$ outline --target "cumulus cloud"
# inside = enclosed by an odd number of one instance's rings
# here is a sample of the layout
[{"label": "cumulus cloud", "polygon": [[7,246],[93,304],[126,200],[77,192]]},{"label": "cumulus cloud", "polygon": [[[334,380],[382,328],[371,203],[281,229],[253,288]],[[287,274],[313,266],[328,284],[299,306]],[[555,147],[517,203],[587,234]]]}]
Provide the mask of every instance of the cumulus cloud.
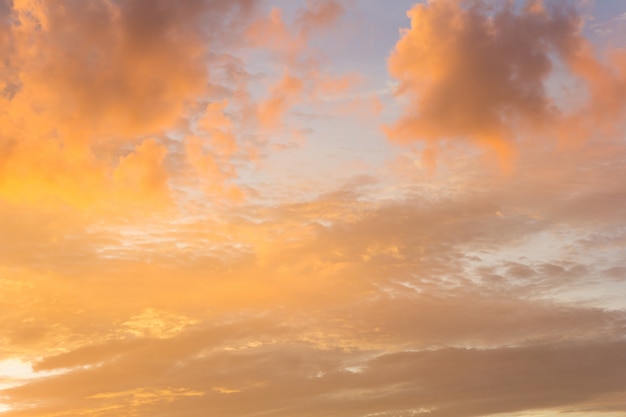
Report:
[{"label": "cumulus cloud", "polygon": [[[180,115],[186,102],[202,95],[207,88],[208,74],[204,66],[210,44],[220,42],[220,25],[226,24],[233,13],[244,16],[246,2],[194,2],[183,5],[137,1],[115,3],[98,1],[67,3],[63,2],[27,3],[24,7],[15,6],[22,28],[15,28],[26,36],[21,66],[23,82],[33,96],[32,100],[41,101],[48,111],[62,113],[57,117],[67,117],[76,124],[83,124],[101,134],[116,136],[157,133],[170,126]],[[205,25],[216,27],[211,32],[201,29]],[[39,17],[34,22],[30,16]]]},{"label": "cumulus cloud", "polygon": [[[283,129],[285,114],[300,101],[313,99],[318,93],[344,90],[351,87],[347,77],[334,77],[322,70],[323,53],[310,45],[312,37],[336,23],[345,8],[334,1],[306,3],[289,22],[283,19],[281,10],[275,8],[264,18],[260,2],[252,0],[224,1],[201,0],[182,4],[136,0],[118,1],[93,0],[88,2],[30,1],[3,2],[0,26],[0,43],[3,47],[0,99],[5,110],[0,117],[3,128],[0,134],[0,193],[15,202],[57,199],[61,202],[81,207],[96,207],[105,199],[120,207],[134,195],[141,203],[144,187],[129,193],[119,193],[117,163],[132,157],[132,150],[148,139],[154,141],[166,151],[162,161],[163,186],[170,189],[197,188],[214,198],[241,201],[246,193],[235,183],[241,167],[263,155],[268,141],[267,133]],[[258,95],[254,71],[246,59],[264,51],[275,57],[278,77],[267,75],[267,91]],[[287,134],[297,134],[303,129],[289,128]],[[38,156],[33,157],[32,148],[39,149]]]},{"label": "cumulus cloud", "polygon": [[[432,155],[442,143],[468,140],[494,150],[498,155],[502,166],[510,168],[518,149],[517,143],[532,135],[544,135],[571,140],[577,137],[587,139],[602,130],[602,126],[614,125],[624,105],[619,52],[607,67],[595,57],[593,48],[581,35],[582,17],[570,3],[558,2],[544,7],[541,2],[528,2],[519,10],[511,3],[468,2],[445,0],[419,4],[410,9],[411,28],[404,30],[388,61],[389,72],[399,82],[395,95],[406,100],[404,115],[385,129],[391,140],[403,143],[424,141],[428,152]],[[571,115],[563,107],[563,100],[547,88],[552,76],[563,70],[589,83],[590,103],[568,103],[569,107],[584,106],[584,110]],[[571,123],[582,118],[585,129],[572,129]],[[553,128],[562,125],[560,133]]]},{"label": "cumulus cloud", "polygon": [[[197,1],[180,4],[136,0],[116,2],[95,1],[51,2],[23,1],[2,3],[1,41],[3,45],[3,105],[1,141],[4,150],[0,164],[3,195],[16,201],[35,201],[41,197],[57,196],[67,203],[93,206],[99,199],[116,200],[118,185],[111,184],[110,178],[117,182],[132,161],[138,162],[140,157],[128,151],[134,148],[145,155],[152,144],[162,149],[157,159],[162,162],[173,149],[166,147],[166,136],[175,131],[187,131],[206,101],[218,103],[225,91],[235,87],[229,83],[234,80],[220,77],[227,49],[243,47],[242,33],[256,10],[256,1]],[[173,173],[165,163],[157,181],[154,176],[148,189],[154,189],[155,181],[167,189]],[[144,195],[146,181],[132,185],[124,181],[131,190],[124,193],[127,197]],[[28,193],[12,182],[28,183]],[[31,151],[32,147],[39,149],[36,158]],[[220,132],[204,132],[216,137]]]}]

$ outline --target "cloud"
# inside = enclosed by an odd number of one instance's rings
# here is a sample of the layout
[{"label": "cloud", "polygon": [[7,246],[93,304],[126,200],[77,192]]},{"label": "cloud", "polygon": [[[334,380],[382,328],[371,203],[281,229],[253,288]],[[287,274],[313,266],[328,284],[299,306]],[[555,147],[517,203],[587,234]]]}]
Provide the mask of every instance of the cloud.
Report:
[{"label": "cloud", "polygon": [[548,92],[547,84],[558,62],[569,64],[572,57],[584,42],[580,33],[582,22],[576,10],[563,3],[558,3],[552,7],[539,7],[539,2],[530,2],[519,11],[512,3],[494,6],[487,2],[468,2],[445,0],[416,5],[408,12],[412,28],[404,30],[388,61],[389,72],[399,83],[396,93],[399,98],[406,100],[404,114],[393,124],[385,128],[390,140],[405,143],[424,141],[429,152],[435,151],[440,144],[449,141],[471,141],[495,151],[504,167],[512,165],[517,150],[516,142],[528,135],[535,135],[559,121],[561,111],[557,99]]},{"label": "cloud", "polygon": [[[435,415],[460,417],[567,406],[589,401],[606,410],[602,397],[626,390],[622,369],[611,365],[624,349],[618,335],[624,333],[624,312],[548,299],[550,295],[607,270],[610,258],[598,265],[583,257],[583,269],[556,255],[551,264],[540,263],[541,259],[520,259],[520,253],[494,255],[487,268],[475,259],[557,229],[561,220],[573,228],[587,223],[593,214],[561,217],[553,207],[567,207],[571,188],[565,187],[543,206],[537,205],[553,188],[530,176],[538,195],[522,195],[514,177],[479,194],[468,191],[435,199],[418,195],[382,202],[368,198],[379,193],[379,183],[364,187],[358,181],[313,200],[268,207],[249,205],[226,210],[219,218],[157,224],[146,218],[147,237],[138,224],[89,232],[68,228],[39,230],[28,223],[15,227],[16,233],[32,226],[30,241],[56,231],[63,244],[40,240],[39,253],[21,260],[27,266],[37,259],[45,273],[19,268],[0,270],[0,302],[5,313],[2,352],[17,352],[39,372],[58,372],[0,392],[5,402],[15,409],[6,415],[63,415],[78,410],[83,414],[114,415],[124,408],[140,416],[153,414],[156,406],[165,415],[199,415],[209,409],[228,417],[263,411],[272,417],[298,414],[356,416],[377,412],[403,416],[426,410]],[[83,270],[75,261],[59,262],[67,251],[88,262]],[[530,208],[542,209],[542,220],[527,214]],[[18,262],[21,251],[16,248],[10,258]],[[587,193],[596,190],[569,185]]]},{"label": "cloud", "polygon": [[626,112],[626,53],[620,48],[612,49],[605,53],[608,57],[604,62],[596,58],[593,47],[587,43],[583,43],[569,58],[569,62],[573,71],[582,81],[586,88],[587,101],[577,103],[579,107],[566,117],[562,127],[561,134],[564,140],[572,142],[583,142],[590,139],[607,138],[619,138],[625,129],[624,116]]},{"label": "cloud", "polygon": [[122,193],[129,195],[138,192],[145,196],[164,196],[166,199],[167,187],[167,173],[164,168],[163,161],[167,153],[167,149],[153,140],[147,138],[144,142],[137,146],[134,152],[124,157],[120,158],[120,162],[113,172],[113,177],[116,184],[120,189]]},{"label": "cloud", "polygon": [[273,128],[279,127],[282,121],[283,114],[289,109],[302,93],[303,87],[302,81],[298,78],[286,75],[277,85],[273,87],[269,98],[260,104],[258,117],[261,125]]},{"label": "cloud", "polygon": [[[232,20],[243,20],[253,3],[249,1],[217,2],[196,1],[183,4],[135,0],[116,3],[100,1],[27,3],[30,7],[18,10],[21,21],[26,22],[30,14],[46,16],[29,33],[33,40],[21,66],[25,73],[23,83],[29,86],[35,100],[41,97],[49,111],[61,111],[75,123],[83,124],[101,134],[116,136],[158,133],[172,125],[182,114],[186,103],[207,93],[209,76],[205,64],[209,48],[215,48],[226,39],[224,29]],[[35,13],[31,8],[40,7]],[[208,25],[212,30],[203,30]]]},{"label": "cloud", "polygon": [[263,47],[269,51],[273,61],[282,76],[271,83],[268,88],[268,95],[259,102],[257,115],[261,127],[274,131],[283,126],[285,116],[292,107],[306,100],[315,101],[327,94],[339,94],[348,91],[359,82],[359,76],[355,74],[345,74],[338,76],[327,71],[324,65],[326,58],[324,51],[311,45],[316,36],[335,29],[346,10],[342,4],[333,0],[326,0],[318,2],[307,1],[305,6],[298,9],[291,22],[286,21],[280,8],[272,8],[265,18],[258,19],[248,28],[247,37],[252,45]]},{"label": "cloud", "polygon": [[[152,179],[132,184],[124,180],[129,190],[122,199],[110,179],[119,180],[131,163],[147,162],[147,154],[158,147],[163,155],[152,155],[160,161],[176,159],[170,136],[191,133],[193,122],[204,109],[207,101],[216,103],[236,88],[234,76],[223,77],[225,57],[244,46],[243,31],[256,12],[256,1],[195,1],[177,4],[165,1],[58,1],[42,2],[25,0],[1,4],[7,10],[0,24],[0,41],[4,45],[2,69],[4,85],[0,86],[2,105],[0,144],[3,154],[0,160],[0,192],[12,201],[19,202],[57,198],[59,202],[89,208],[104,200],[120,206],[133,195],[135,200],[149,199],[156,186],[167,188],[171,179],[183,171],[171,169],[169,162],[163,165],[157,180],[155,167],[150,168]],[[228,71],[245,73],[242,62],[231,59]],[[129,150],[134,148],[139,152],[129,156]],[[220,153],[224,147],[214,141]],[[215,137],[219,132],[206,132]]]},{"label": "cloud", "polygon": [[339,2],[334,0],[315,1],[307,1],[307,8],[300,11],[296,19],[296,24],[300,29],[301,33],[307,34],[319,30],[327,29],[333,25],[338,18],[340,16],[346,11],[344,6]]},{"label": "cloud", "polygon": [[[0,362],[32,366],[27,378],[1,374],[0,398],[5,416],[205,416],[402,416],[476,417],[499,413],[561,412],[576,409],[598,414],[623,409],[626,375],[618,364],[625,353],[624,277],[626,148],[619,137],[622,72],[617,62],[596,58],[580,34],[580,17],[572,10],[532,2],[520,10],[494,2],[434,2],[411,9],[415,27],[406,31],[388,62],[400,79],[400,99],[407,99],[405,118],[388,129],[402,140],[423,139],[447,161],[445,167],[426,177],[408,152],[402,175],[386,169],[383,154],[364,177],[324,179],[328,147],[342,127],[338,117],[306,119],[330,134],[308,149],[306,160],[294,151],[290,162],[307,173],[304,180],[250,166],[253,154],[271,150],[277,136],[303,130],[289,114],[304,102],[336,97],[351,88],[351,78],[332,75],[316,44],[358,3],[312,2],[263,15],[255,2],[190,1],[183,4],[165,1],[0,2],[0,12],[12,7],[12,19],[0,20],[0,39],[14,49],[0,65],[18,81],[2,97],[0,117]],[[550,93],[557,66],[562,64],[589,94],[568,113]],[[517,153],[515,170],[500,176],[466,142]],[[247,54],[276,59],[253,66]],[[357,138],[349,147],[373,147],[369,139]],[[153,93],[149,86],[166,83],[170,72],[174,82]],[[585,142],[566,137],[577,128]],[[422,136],[409,135],[417,125]],[[497,52],[508,60],[491,59]]]},{"label": "cloud", "polygon": [[[341,349],[314,345],[297,337],[301,325],[286,326],[284,319],[272,315],[259,319],[241,315],[229,324],[202,327],[165,339],[144,339],[133,341],[110,341],[105,344],[45,359],[35,370],[48,369],[52,366],[92,364],[2,391],[15,404],[39,401],[38,407],[11,412],[6,415],[40,415],[44,413],[64,413],[70,409],[97,414],[105,404],[115,409],[124,407],[140,415],[151,415],[154,396],[135,397],[138,392],[161,392],[167,389],[180,395],[164,396],[158,407],[164,415],[174,415],[184,410],[186,415],[199,415],[209,409],[226,416],[246,415],[261,408],[268,416],[282,416],[305,413],[314,415],[355,416],[376,412],[386,415],[408,415],[418,409],[427,410],[437,416],[471,416],[579,404],[602,395],[623,392],[626,388],[626,376],[614,363],[625,353],[622,341],[599,340],[565,344],[557,343],[516,347],[470,348],[438,348],[384,352],[359,348]],[[207,387],[228,387],[208,391]]]},{"label": "cloud", "polygon": [[[264,18],[258,0],[219,1],[199,0],[179,5],[164,1],[153,2],[144,0],[47,2],[25,0],[2,4],[7,13],[0,24],[0,41],[3,45],[1,100],[4,110],[0,117],[3,128],[0,134],[0,194],[13,202],[68,204],[84,210],[125,212],[153,200],[155,187],[143,187],[146,181],[121,186],[119,161],[138,160],[130,154],[152,140],[166,152],[161,160],[160,181],[163,195],[179,194],[180,190],[196,189],[211,198],[242,202],[250,188],[237,185],[239,171],[280,146],[271,145],[269,135],[280,131],[291,138],[303,129],[285,126],[285,115],[299,102],[315,100],[319,94],[336,94],[351,87],[353,77],[336,77],[322,70],[323,53],[310,43],[314,36],[320,36],[343,14],[344,6],[334,1],[306,3],[288,23],[277,8]],[[267,75],[267,93],[257,94],[258,68],[251,68],[251,57],[264,55],[277,57],[277,79]]]}]

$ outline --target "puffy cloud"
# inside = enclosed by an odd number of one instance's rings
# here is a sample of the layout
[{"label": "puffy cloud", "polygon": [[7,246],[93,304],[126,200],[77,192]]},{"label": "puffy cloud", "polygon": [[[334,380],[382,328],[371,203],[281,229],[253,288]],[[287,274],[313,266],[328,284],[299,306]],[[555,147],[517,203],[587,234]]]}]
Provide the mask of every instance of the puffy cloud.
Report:
[{"label": "puffy cloud", "polygon": [[[208,77],[205,64],[208,50],[225,39],[222,32],[231,19],[241,19],[251,2],[215,2],[197,1],[176,5],[165,2],[129,1],[119,2],[90,1],[86,2],[31,2],[16,11],[23,25],[33,15],[43,17],[26,29],[21,66],[23,83],[36,101],[42,101],[48,111],[59,112],[75,124],[83,124],[101,134],[109,136],[121,136],[161,132],[164,128],[168,128],[180,117],[186,102],[206,93]],[[212,26],[212,31],[203,30],[204,25]]]},{"label": "puffy cloud", "polygon": [[[404,115],[385,129],[390,139],[405,143],[424,141],[430,155],[445,141],[470,140],[496,151],[503,167],[510,167],[518,150],[516,143],[534,135],[558,136],[570,140],[577,136],[587,139],[602,131],[608,120],[612,124],[619,120],[624,105],[619,54],[609,63],[603,64],[595,58],[593,47],[581,36],[582,18],[572,5],[561,2],[544,7],[540,2],[529,2],[518,11],[512,2],[495,6],[488,2],[470,2],[444,0],[415,5],[409,12],[412,27],[404,31],[388,61],[390,74],[399,81],[396,94],[406,100]],[[549,87],[553,75],[565,71],[589,84],[590,103],[564,103],[564,98],[554,94]],[[570,109],[581,105],[585,110],[572,114]]]},{"label": "puffy cloud", "polygon": [[[120,193],[120,187],[110,183],[121,177],[116,163],[148,138],[163,146],[167,152],[163,159],[163,184],[175,191],[197,187],[215,198],[241,201],[245,193],[235,182],[241,167],[262,155],[268,141],[266,134],[283,128],[284,116],[296,103],[327,92],[349,89],[347,79],[336,80],[321,70],[321,54],[310,45],[311,37],[336,21],[344,9],[335,1],[309,3],[298,12],[290,24],[284,23],[280,9],[274,9],[267,19],[260,17],[259,2],[254,0],[226,1],[200,0],[182,4],[138,0],[116,1],[99,0],[59,2],[24,1],[2,2],[3,17],[0,27],[3,48],[1,100],[5,110],[0,116],[3,128],[0,134],[0,193],[14,202],[36,202],[44,200],[86,208],[101,208],[100,202],[107,200],[109,208],[122,206],[151,199],[146,187]],[[280,56],[279,72],[285,75],[270,86],[266,96],[252,94],[254,77],[246,58],[266,48]],[[36,157],[31,151],[34,147],[39,150]],[[300,130],[289,128],[289,134]]]},{"label": "puffy cloud", "polygon": [[[223,71],[225,50],[242,47],[245,41],[241,35],[256,9],[256,1],[194,1],[181,4],[135,0],[117,2],[100,0],[59,2],[26,1],[2,2],[1,42],[8,47],[3,48],[2,89],[3,112],[0,118],[3,127],[0,137],[3,154],[0,160],[2,194],[15,201],[35,201],[55,195],[59,201],[81,206],[93,206],[98,200],[111,200],[112,205],[123,205],[109,179],[119,180],[131,163],[147,162],[152,144],[162,149],[153,157],[161,161],[174,149],[167,142],[166,135],[189,129],[203,101],[216,101],[230,89],[232,80],[219,76]],[[144,190],[154,189],[157,182],[167,188],[167,180],[178,173],[165,168],[155,177],[156,171],[150,167],[153,179],[125,185],[135,189],[123,194],[141,201]],[[124,156],[149,137],[153,138],[139,147],[137,156]],[[209,132],[215,137],[219,132]]]}]

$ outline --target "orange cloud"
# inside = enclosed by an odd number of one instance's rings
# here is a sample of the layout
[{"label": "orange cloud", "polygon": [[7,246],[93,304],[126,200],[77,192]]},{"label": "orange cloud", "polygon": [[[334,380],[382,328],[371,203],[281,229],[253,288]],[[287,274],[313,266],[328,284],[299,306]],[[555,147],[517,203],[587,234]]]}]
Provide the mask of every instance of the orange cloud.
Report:
[{"label": "orange cloud", "polygon": [[553,70],[553,55],[561,56],[567,63],[573,45],[581,42],[580,31],[581,19],[575,11],[563,5],[550,8],[539,7],[539,2],[529,2],[525,8],[519,11],[510,3],[492,8],[485,2],[467,3],[454,0],[442,0],[414,6],[408,13],[411,20],[411,28],[404,31],[388,61],[390,74],[399,81],[396,94],[407,99],[404,114],[396,123],[385,128],[390,140],[401,142],[425,141],[429,149],[436,149],[439,143],[447,141],[469,140],[495,150],[504,166],[509,166],[515,153],[517,139],[529,133],[537,132],[555,122],[559,113],[554,98],[547,94],[546,83]]},{"label": "orange cloud", "polygon": [[297,100],[302,94],[304,86],[301,80],[295,77],[286,74],[272,89],[269,98],[259,104],[258,115],[259,121],[261,125],[270,128],[275,128],[280,127],[283,115]]},{"label": "orange cloud", "polygon": [[338,2],[334,0],[325,0],[321,1],[307,1],[305,7],[299,9],[292,25],[288,25],[284,20],[282,9],[273,7],[267,17],[263,19],[259,19],[248,28],[248,38],[254,45],[264,45],[275,51],[285,55],[287,61],[291,66],[301,64],[301,56],[305,49],[307,44],[316,31],[327,29],[336,22],[345,11],[344,7]]},{"label": "orange cloud", "polygon": [[304,34],[309,34],[315,31],[319,31],[327,29],[333,25],[342,14],[346,11],[344,6],[339,2],[335,0],[331,0],[315,1],[307,0],[307,7],[301,10],[296,17],[296,25],[300,28],[300,32]]},{"label": "orange cloud", "polygon": [[274,7],[267,16],[254,22],[248,29],[247,36],[252,45],[268,48],[279,69],[284,75],[270,85],[268,96],[260,101],[257,112],[259,124],[264,128],[272,130],[282,127],[284,115],[294,106],[305,99],[318,100],[320,95],[341,93],[349,90],[359,78],[353,74],[338,77],[321,70],[324,53],[309,46],[315,33],[328,29],[339,20],[345,11],[341,4],[333,0],[327,0],[319,2],[306,1],[306,6],[298,10],[291,25],[284,20],[282,10]]},{"label": "orange cloud", "polygon": [[601,139],[618,137],[625,130],[624,117],[626,113],[626,53],[620,49],[612,49],[606,52],[607,58],[604,62],[596,58],[594,49],[591,44],[582,41],[573,47],[568,62],[572,70],[582,81],[585,86],[584,95],[587,100],[578,100],[576,109],[566,116],[561,128],[562,139],[566,142],[580,143],[591,138]]},{"label": "orange cloud", "polygon": [[[0,285],[0,412],[7,417],[223,416],[444,417],[561,413],[576,409],[583,415],[618,417],[625,407],[626,377],[624,370],[626,315],[624,310],[626,222],[626,149],[619,128],[623,122],[624,60],[618,52],[601,61],[581,35],[577,13],[531,1],[519,11],[496,2],[436,1],[412,9],[415,26],[406,32],[390,58],[406,112],[388,131],[398,141],[426,140],[425,156],[435,163],[438,143],[460,139],[459,146],[438,146],[447,166],[426,179],[407,151],[403,178],[388,172],[384,159],[394,152],[365,125],[342,131],[344,123],[336,114],[287,116],[299,103],[337,98],[351,89],[353,78],[334,76],[311,40],[329,30],[350,2],[310,1],[287,23],[279,12],[257,17],[254,1],[82,0],[0,0],[0,41],[13,48],[0,63]],[[304,117],[329,136],[288,156],[297,169],[248,169],[251,154],[273,148],[264,135],[307,131],[294,123]],[[548,92],[558,61],[588,94],[568,113]],[[364,163],[369,174],[350,179],[326,174],[327,159],[361,146],[361,151],[379,154]],[[516,169],[506,176],[497,175],[463,146],[468,142],[483,144],[505,159],[516,153]],[[251,32],[274,61],[276,73],[244,62]],[[551,137],[576,133],[589,140],[556,149]],[[397,107],[385,99],[384,118]],[[258,92],[257,80],[269,89]]]},{"label": "orange cloud", "polygon": [[[617,222],[624,208],[623,187],[615,167],[605,166],[583,184],[544,176],[550,167],[566,179],[568,163],[583,171],[585,158],[604,161],[605,155],[568,150],[569,154],[523,166],[529,170],[477,192],[468,189],[446,196],[423,195],[418,185],[410,191],[415,195],[380,202],[380,189],[355,182],[310,200],[269,206],[251,205],[208,211],[204,206],[191,216],[84,227],[63,216],[38,216],[38,224],[21,218],[18,207],[7,207],[0,214],[11,226],[2,230],[14,236],[11,252],[0,251],[0,261],[22,265],[0,268],[0,317],[6,324],[0,335],[1,351],[33,364],[35,378],[0,391],[9,416],[67,415],[77,412],[107,416],[129,409],[138,416],[151,415],[156,404],[164,415],[200,415],[208,409],[233,417],[249,414],[262,407],[272,416],[299,414],[326,415],[340,404],[350,403],[350,409],[335,412],[338,417],[350,417],[376,411],[390,415],[410,414],[421,408],[443,416],[456,417],[581,405],[586,401],[597,401],[598,410],[611,407],[603,397],[626,390],[624,375],[614,363],[625,351],[617,339],[626,322],[623,311],[550,300],[555,295],[605,273],[620,277],[619,267],[603,273],[608,263],[573,263],[572,254],[584,244],[566,240],[567,252],[550,260],[520,258],[516,245],[563,229],[601,233],[605,221]],[[120,166],[139,170],[138,179],[152,168],[162,151],[149,139],[120,161]],[[586,384],[570,377],[581,372],[589,376]],[[488,184],[489,178],[472,178],[474,184]],[[214,126],[228,126],[227,122],[216,119]],[[608,245],[619,251],[620,241]]]},{"label": "orange cloud", "polygon": [[133,194],[138,193],[143,196],[156,198],[156,202],[160,202],[167,197],[167,174],[163,162],[168,150],[162,145],[151,139],[148,139],[136,147],[135,151],[128,155],[120,158],[119,163],[113,172],[114,187],[127,198],[132,198]]},{"label": "orange cloud", "polygon": [[[103,0],[62,2],[56,0],[45,2],[25,0],[1,4],[0,42],[4,47],[1,74],[0,99],[4,110],[1,115],[0,149],[7,149],[0,158],[0,193],[14,200],[36,201],[42,198],[87,207],[99,201],[121,199],[120,187],[110,185],[110,178],[125,183],[124,199],[142,200],[144,190],[154,190],[156,182],[167,188],[168,180],[182,172],[164,163],[157,176],[155,166],[148,168],[148,159],[163,160],[165,155],[148,154],[158,147],[160,152],[168,153],[173,149],[164,145],[172,131],[188,131],[207,100],[219,102],[222,95],[232,87],[233,77],[213,76],[223,72],[224,48],[241,46],[246,23],[254,14],[256,1],[203,1],[181,4],[140,0],[113,2]],[[219,127],[210,132],[217,153],[232,156],[237,149],[233,129],[226,131]],[[151,172],[152,179],[131,180],[122,171],[134,171],[130,164],[140,164]],[[146,137],[153,138],[137,149],[139,153],[117,167],[117,161]],[[238,22],[240,30],[232,30],[231,20]],[[241,68],[228,68],[233,73]]]},{"label": "orange cloud", "polygon": [[[197,28],[207,15],[201,2],[179,7],[154,8],[152,2],[138,1],[117,3],[107,2],[75,2],[70,5],[61,2],[54,1],[40,3],[30,2],[15,11],[23,24],[33,16],[43,16],[33,24],[22,30],[21,36],[25,37],[21,64],[22,82],[34,101],[39,102],[58,117],[89,128],[91,134],[122,136],[160,132],[171,125],[180,115],[186,101],[203,94],[206,87],[207,77],[203,61],[206,50],[205,42]],[[93,137],[81,138],[90,142]],[[189,23],[180,26],[181,20]]]}]

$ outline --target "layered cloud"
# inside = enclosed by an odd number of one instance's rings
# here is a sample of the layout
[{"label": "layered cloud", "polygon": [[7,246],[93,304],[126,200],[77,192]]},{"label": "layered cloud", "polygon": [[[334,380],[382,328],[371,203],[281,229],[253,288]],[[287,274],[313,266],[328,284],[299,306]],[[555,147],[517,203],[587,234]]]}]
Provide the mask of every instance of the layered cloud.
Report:
[{"label": "layered cloud", "polygon": [[[54,230],[31,230],[31,237],[3,258],[23,265],[3,270],[3,302],[12,318],[3,333],[3,351],[31,362],[36,373],[54,373],[3,391],[4,401],[16,409],[5,415],[62,415],[79,411],[87,415],[152,414],[157,408],[164,415],[215,413],[236,416],[259,412],[274,416],[297,414],[355,416],[372,413],[396,415],[478,416],[536,409],[588,409],[607,412],[620,407],[617,397],[626,389],[623,372],[613,364],[623,353],[624,312],[604,304],[606,297],[594,299],[595,284],[623,286],[623,260],[613,252],[620,250],[624,236],[606,234],[606,227],[622,227],[619,182],[600,189],[595,178],[586,184],[558,181],[562,189],[523,173],[479,193],[468,189],[436,198],[416,187],[411,198],[377,201],[378,189],[342,188],[311,201],[284,204],[276,208],[247,206],[220,214],[219,218],[158,223],[148,218],[145,223],[63,234],[59,245],[52,238]],[[540,164],[534,159],[534,170],[565,169],[572,154]],[[469,181],[487,184],[488,168]],[[614,176],[610,167],[594,171],[601,178]],[[25,235],[27,225],[15,225],[16,235]],[[607,198],[618,205],[604,209]],[[597,252],[588,253],[589,238]],[[39,247],[28,244],[38,235]]]}]

